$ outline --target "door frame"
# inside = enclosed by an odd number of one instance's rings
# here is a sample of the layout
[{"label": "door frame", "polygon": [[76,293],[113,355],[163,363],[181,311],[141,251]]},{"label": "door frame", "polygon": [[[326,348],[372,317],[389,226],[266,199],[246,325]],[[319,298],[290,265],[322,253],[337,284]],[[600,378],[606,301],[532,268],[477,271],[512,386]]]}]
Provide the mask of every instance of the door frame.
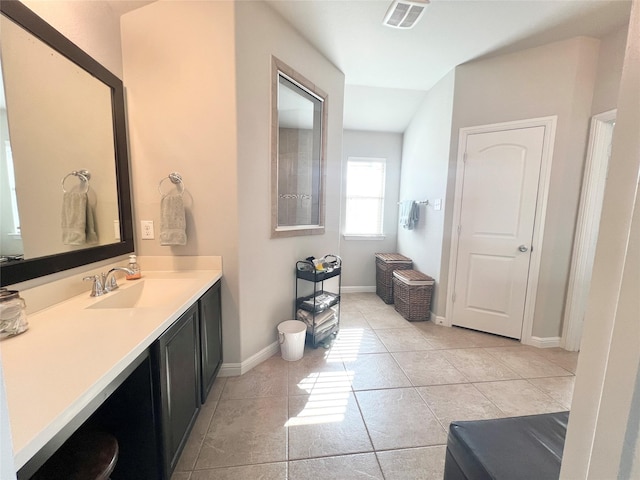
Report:
[{"label": "door frame", "polygon": [[593,210],[598,207],[597,201],[602,202],[603,197],[610,154],[609,150],[613,133],[613,127],[611,123],[616,120],[617,108],[595,115],[591,119],[590,132],[575,235],[574,239],[570,273],[563,321],[562,344],[565,349],[571,351],[579,351],[582,334],[584,317],[589,289],[584,285],[591,280],[591,272],[595,255],[597,237],[594,233],[594,226],[599,224],[601,216],[593,217]]},{"label": "door frame", "polygon": [[542,150],[542,155],[538,185],[535,219],[534,223],[529,273],[527,287],[522,331],[520,341],[524,344],[540,346],[543,342],[532,335],[533,319],[534,315],[546,214],[557,122],[557,116],[544,117],[469,127],[460,128],[459,132],[453,212],[453,219],[451,229],[451,247],[449,257],[449,269],[446,304],[446,316],[443,325],[453,326],[453,295],[455,286],[458,255],[459,235],[458,231],[462,210],[462,202],[464,161],[467,139],[471,134],[487,133],[541,126],[545,127]]}]

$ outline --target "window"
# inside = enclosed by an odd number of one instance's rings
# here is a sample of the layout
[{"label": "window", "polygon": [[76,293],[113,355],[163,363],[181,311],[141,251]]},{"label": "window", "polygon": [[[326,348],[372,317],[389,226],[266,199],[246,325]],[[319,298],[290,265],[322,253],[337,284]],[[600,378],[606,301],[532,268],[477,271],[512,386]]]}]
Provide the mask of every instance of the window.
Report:
[{"label": "window", "polygon": [[346,208],[345,235],[379,236],[383,234],[383,221],[385,182],[386,159],[376,158],[369,158],[349,157],[347,161],[346,184]]}]

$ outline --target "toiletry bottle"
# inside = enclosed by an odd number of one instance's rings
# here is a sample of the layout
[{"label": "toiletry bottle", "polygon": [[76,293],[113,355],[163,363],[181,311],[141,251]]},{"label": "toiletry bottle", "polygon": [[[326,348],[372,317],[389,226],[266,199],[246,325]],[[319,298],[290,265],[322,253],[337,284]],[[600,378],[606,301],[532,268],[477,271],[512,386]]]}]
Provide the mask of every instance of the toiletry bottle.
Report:
[{"label": "toiletry bottle", "polygon": [[128,268],[134,273],[130,274],[126,274],[126,280],[132,280],[141,278],[141,270],[138,264],[136,259],[136,255],[132,254],[133,255],[129,255],[129,261]]}]

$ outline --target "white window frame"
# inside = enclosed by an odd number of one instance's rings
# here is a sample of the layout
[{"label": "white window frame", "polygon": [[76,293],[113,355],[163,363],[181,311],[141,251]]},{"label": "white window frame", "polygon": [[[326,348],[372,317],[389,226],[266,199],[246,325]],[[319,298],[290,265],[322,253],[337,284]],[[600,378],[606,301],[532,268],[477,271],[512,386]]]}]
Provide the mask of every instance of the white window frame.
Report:
[{"label": "white window frame", "polygon": [[[348,157],[345,169],[345,217],[343,229],[343,238],[346,240],[381,240],[385,239],[384,228],[384,216],[386,192],[386,187],[387,159],[376,157]],[[349,169],[349,164],[355,162],[379,163],[383,166],[381,191],[382,195],[380,198],[380,231],[361,234],[347,231],[347,215],[349,208],[349,202],[348,189],[349,177],[348,173]]]}]

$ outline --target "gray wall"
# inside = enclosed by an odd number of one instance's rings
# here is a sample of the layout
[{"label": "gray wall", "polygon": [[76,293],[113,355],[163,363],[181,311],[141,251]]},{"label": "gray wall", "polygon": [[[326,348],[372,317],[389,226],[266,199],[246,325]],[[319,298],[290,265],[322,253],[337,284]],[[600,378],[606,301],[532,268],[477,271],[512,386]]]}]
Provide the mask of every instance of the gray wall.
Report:
[{"label": "gray wall", "polygon": [[596,81],[593,97],[592,108],[591,114],[594,115],[608,111],[616,108],[618,100],[618,94],[626,44],[627,37],[628,25],[614,31],[601,39],[598,62]]},{"label": "gray wall", "polygon": [[436,293],[432,310],[438,316],[445,316],[453,207],[459,128],[554,115],[558,116],[551,180],[533,329],[533,335],[540,337],[560,337],[565,299],[589,122],[591,115],[615,107],[627,26],[608,34],[602,40],[580,37],[518,52],[468,63],[459,67],[429,92],[404,135],[400,199],[425,194],[430,198],[440,195],[446,196],[441,213],[429,209],[425,231],[399,231],[398,251],[414,259],[415,266],[436,279]]},{"label": "gray wall", "polygon": [[[452,199],[454,191],[459,128],[554,115],[558,117],[539,274],[538,287],[533,326],[533,337],[559,337],[566,293],[586,144],[596,72],[599,41],[591,38],[578,37],[566,41],[558,42],[512,54],[470,63],[457,68],[454,106],[450,164],[452,173],[449,178],[448,199]],[[450,232],[452,221],[452,202],[448,201],[445,230]],[[443,260],[441,283],[448,275],[448,263]],[[448,260],[451,245],[445,245],[442,256]]]},{"label": "gray wall", "polygon": [[[235,48],[236,59],[238,142],[237,162],[238,190],[239,291],[240,295],[241,359],[245,360],[277,340],[277,324],[292,317],[293,312],[295,272],[295,262],[312,255],[317,257],[338,251],[339,241],[341,157],[343,122],[344,75],[263,2],[259,1],[235,2],[236,25]],[[325,194],[326,198],[325,234],[271,239],[270,175],[271,157],[271,58],[272,54],[308,79],[328,95],[327,104],[328,111]]]},{"label": "gray wall", "polygon": [[606,186],[593,273],[592,287],[587,304],[582,342],[561,470],[561,479],[592,478],[640,478],[640,341],[640,325],[638,321],[640,281],[640,199],[638,188],[638,180],[640,173],[640,88],[640,3],[635,2],[632,11],[627,48],[619,90],[617,120],[612,143],[612,152]]},{"label": "gray wall", "polygon": [[[183,175],[186,187],[188,242],[184,247],[161,247],[158,241],[137,241],[141,255],[221,255],[223,259],[222,303],[223,307],[224,362],[229,365],[241,363],[276,342],[276,324],[291,317],[293,308],[295,260],[311,255],[318,256],[338,250],[341,133],[344,76],[263,2],[214,2],[184,1],[154,3],[124,15],[122,24],[125,80],[128,87],[129,119],[136,220],[153,219],[159,225],[159,196],[156,188],[159,180],[175,169]],[[271,239],[270,181],[271,55],[275,55],[328,93],[327,181],[326,186],[326,233],[321,235]]]},{"label": "gray wall", "polygon": [[402,134],[379,132],[346,130],[343,137],[342,168],[342,183],[341,205],[342,215],[341,230],[344,230],[346,198],[346,162],[349,157],[363,157],[386,158],[386,175],[384,217],[383,230],[385,238],[380,240],[359,240],[340,238],[340,254],[344,262],[343,277],[343,286],[350,287],[360,287],[355,289],[360,291],[364,287],[375,288],[375,252],[397,252],[398,207],[402,145]]},{"label": "gray wall", "polygon": [[[238,273],[237,146],[234,7],[231,2],[185,2],[156,2],[123,15],[121,20],[124,70],[124,81],[127,91],[128,120],[135,224],[142,220],[153,220],[156,227],[156,240],[142,240],[136,228],[136,250],[141,255],[169,256],[178,255],[221,255],[223,259],[222,293],[224,362],[240,362],[239,287]],[[184,179],[185,189],[184,199],[187,212],[187,245],[176,247],[161,246],[159,242],[160,208],[159,181],[173,171],[178,171]]]},{"label": "gray wall", "polygon": [[444,242],[448,241],[451,232],[444,230],[446,205],[445,201],[449,166],[451,127],[454,96],[455,71],[452,71],[436,84],[428,93],[420,106],[404,136],[401,182],[401,199],[424,200],[442,199],[442,210],[436,210],[431,206],[420,206],[420,222],[415,230],[398,229],[398,250],[413,260],[414,268],[427,274],[436,280],[435,293],[432,299],[431,309],[436,315],[444,316],[446,300],[446,285],[442,286],[441,277],[442,259],[441,254]]}]

